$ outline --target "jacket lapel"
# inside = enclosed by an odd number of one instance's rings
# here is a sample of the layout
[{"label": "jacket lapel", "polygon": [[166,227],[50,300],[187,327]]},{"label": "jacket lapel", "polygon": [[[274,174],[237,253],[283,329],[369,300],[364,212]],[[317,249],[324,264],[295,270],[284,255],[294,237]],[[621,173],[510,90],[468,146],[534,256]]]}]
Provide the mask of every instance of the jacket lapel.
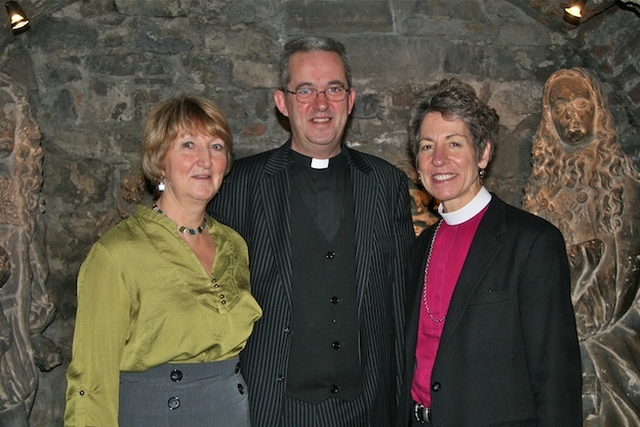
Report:
[{"label": "jacket lapel", "polygon": [[356,271],[358,307],[360,308],[364,291],[369,279],[371,260],[370,256],[372,249],[372,242],[371,237],[373,233],[377,200],[376,195],[380,193],[376,188],[376,183],[370,174],[371,168],[364,160],[358,152],[347,148],[343,146],[346,151],[348,160],[350,167],[353,190],[354,204],[356,224],[355,228],[356,250]]},{"label": "jacket lapel", "polygon": [[445,325],[441,339],[439,352],[444,349],[457,328],[462,317],[475,291],[484,278],[489,269],[496,268],[493,264],[499,251],[503,245],[498,236],[506,231],[504,202],[498,200],[494,194],[488,209],[479,226],[470,248],[457,283],[447,314]]},{"label": "jacket lapel", "polygon": [[265,210],[265,227],[272,245],[270,249],[281,276],[290,302],[292,295],[290,255],[291,249],[290,243],[289,200],[289,185],[288,168],[290,141],[274,151],[265,164],[264,179],[260,184]]}]

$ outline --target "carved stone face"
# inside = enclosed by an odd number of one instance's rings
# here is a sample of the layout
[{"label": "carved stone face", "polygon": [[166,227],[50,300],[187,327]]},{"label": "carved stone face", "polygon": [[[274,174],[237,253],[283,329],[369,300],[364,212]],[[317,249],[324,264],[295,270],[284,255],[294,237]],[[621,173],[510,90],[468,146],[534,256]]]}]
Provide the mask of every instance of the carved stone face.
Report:
[{"label": "carved stone face", "polygon": [[594,132],[594,126],[595,104],[591,90],[584,82],[578,79],[570,77],[565,77],[556,81],[551,88],[549,94],[549,103],[551,110],[551,115],[558,135],[563,143],[573,146],[577,146],[589,142]]}]

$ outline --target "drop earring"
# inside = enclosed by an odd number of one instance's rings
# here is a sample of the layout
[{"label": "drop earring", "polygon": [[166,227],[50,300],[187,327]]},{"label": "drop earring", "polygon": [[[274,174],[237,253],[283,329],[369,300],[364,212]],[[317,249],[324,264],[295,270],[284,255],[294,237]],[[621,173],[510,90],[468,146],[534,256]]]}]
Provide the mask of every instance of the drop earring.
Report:
[{"label": "drop earring", "polygon": [[166,187],[164,181],[160,181],[158,184],[157,188],[159,192],[164,192]]},{"label": "drop earring", "polygon": [[479,175],[480,179],[484,179],[486,177],[486,173],[485,168],[480,168],[479,173]]}]

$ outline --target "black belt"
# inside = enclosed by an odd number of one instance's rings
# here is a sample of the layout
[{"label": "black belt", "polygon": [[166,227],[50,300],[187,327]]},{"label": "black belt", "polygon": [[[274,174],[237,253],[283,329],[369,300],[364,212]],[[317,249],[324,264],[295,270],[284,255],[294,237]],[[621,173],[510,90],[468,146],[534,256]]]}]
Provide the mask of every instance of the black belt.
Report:
[{"label": "black belt", "polygon": [[423,405],[418,403],[414,403],[413,410],[414,419],[419,423],[431,423],[432,421],[431,413],[431,409],[426,407]]}]

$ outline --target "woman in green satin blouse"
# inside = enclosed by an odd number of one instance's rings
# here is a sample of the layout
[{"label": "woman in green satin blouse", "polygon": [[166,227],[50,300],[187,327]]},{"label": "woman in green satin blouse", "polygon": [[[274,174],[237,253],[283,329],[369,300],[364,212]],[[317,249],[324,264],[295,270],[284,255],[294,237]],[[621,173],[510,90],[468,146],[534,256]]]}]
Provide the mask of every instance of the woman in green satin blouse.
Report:
[{"label": "woman in green satin blouse", "polygon": [[92,248],[79,272],[77,286],[78,305],[71,362],[67,372],[68,385],[65,426],[155,426],[182,425],[192,427],[202,426],[249,427],[248,391],[241,375],[238,357],[262,311],[250,292],[247,246],[238,233],[205,214],[205,206],[215,195],[232,163],[232,137],[227,121],[217,107],[207,100],[194,97],[180,97],[163,102],[152,111],[145,125],[142,146],[142,168],[149,181],[157,185],[160,195],[153,206],[138,206],[133,214],[104,235]]}]

